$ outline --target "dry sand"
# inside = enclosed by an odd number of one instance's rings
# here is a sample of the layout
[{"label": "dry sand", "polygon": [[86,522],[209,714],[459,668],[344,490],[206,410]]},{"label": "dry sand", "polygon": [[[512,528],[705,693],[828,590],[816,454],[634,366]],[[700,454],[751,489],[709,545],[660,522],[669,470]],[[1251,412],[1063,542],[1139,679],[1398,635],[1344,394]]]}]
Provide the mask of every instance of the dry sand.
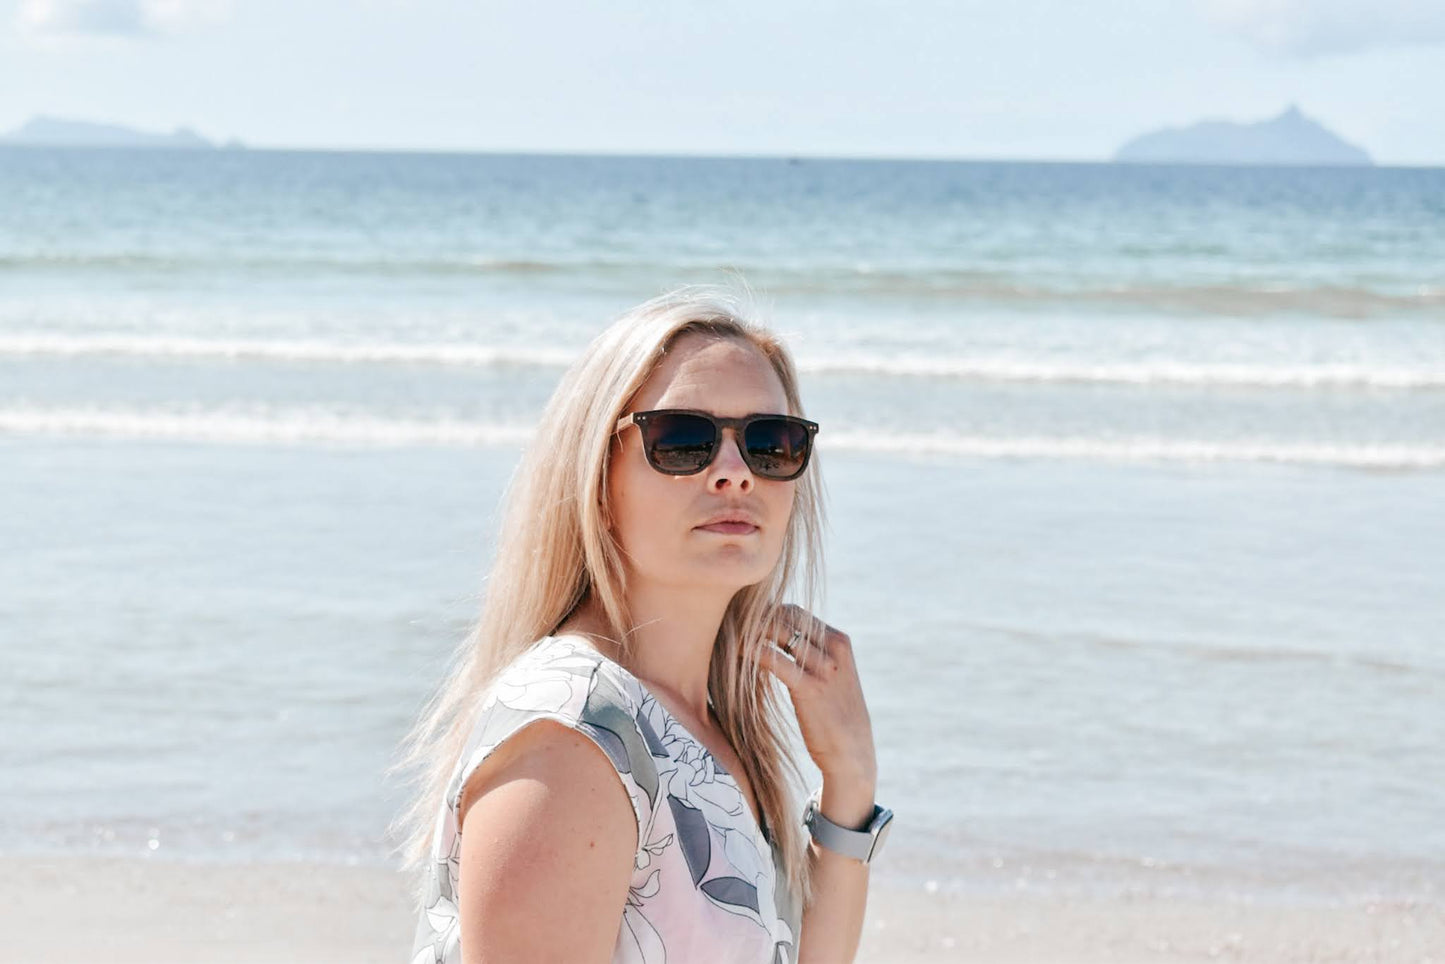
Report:
[{"label": "dry sand", "polygon": [[[151,859],[0,857],[0,961],[9,962],[146,962],[387,962],[405,964],[415,923],[399,876],[383,869],[309,864],[192,865]],[[1159,961],[1384,961],[1445,963],[1445,907],[1376,903],[1352,907],[1282,907],[1145,899],[1108,902],[1009,896],[981,898],[891,890],[875,883],[859,962],[1021,961],[1096,962]]]}]

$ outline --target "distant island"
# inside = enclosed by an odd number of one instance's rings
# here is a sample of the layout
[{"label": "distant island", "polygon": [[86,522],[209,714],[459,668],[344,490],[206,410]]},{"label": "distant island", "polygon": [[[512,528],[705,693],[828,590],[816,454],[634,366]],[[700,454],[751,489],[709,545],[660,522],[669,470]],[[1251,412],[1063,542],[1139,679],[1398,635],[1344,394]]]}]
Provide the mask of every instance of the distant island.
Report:
[{"label": "distant island", "polygon": [[1119,148],[1112,159],[1116,162],[1245,165],[1328,165],[1371,166],[1374,162],[1364,150],[1345,141],[1292,105],[1276,117],[1253,124],[1222,121],[1203,121],[1184,128],[1167,128],[1144,134],[1129,141]]},{"label": "distant island", "polygon": [[[152,133],[116,125],[63,119],[46,116],[36,116],[14,131],[0,136],[0,145],[128,148],[215,149],[219,146],[184,126],[170,133]],[[233,140],[224,145],[228,149],[245,147],[239,141]]]}]

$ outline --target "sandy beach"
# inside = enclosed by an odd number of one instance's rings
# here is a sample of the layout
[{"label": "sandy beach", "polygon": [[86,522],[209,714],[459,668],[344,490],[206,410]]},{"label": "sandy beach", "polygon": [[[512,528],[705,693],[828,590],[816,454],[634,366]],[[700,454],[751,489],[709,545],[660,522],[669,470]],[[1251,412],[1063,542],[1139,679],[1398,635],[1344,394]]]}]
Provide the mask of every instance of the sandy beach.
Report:
[{"label": "sandy beach", "polygon": [[[414,923],[399,876],[383,869],[312,864],[200,865],[145,859],[69,857],[0,857],[0,959],[9,962],[103,962],[161,964],[168,962],[402,962],[406,959]],[[1411,962],[1445,961],[1445,906],[1379,903],[1357,906],[1262,906],[1147,899],[1106,902],[1002,895],[982,898],[874,887],[859,962],[1030,961],[1092,962],[1165,961],[1388,961]]]}]

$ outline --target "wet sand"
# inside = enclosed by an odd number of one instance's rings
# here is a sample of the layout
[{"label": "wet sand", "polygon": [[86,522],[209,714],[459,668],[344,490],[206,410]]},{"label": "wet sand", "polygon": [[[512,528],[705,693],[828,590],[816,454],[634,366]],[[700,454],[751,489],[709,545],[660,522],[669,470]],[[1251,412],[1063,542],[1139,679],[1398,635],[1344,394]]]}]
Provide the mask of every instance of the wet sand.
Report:
[{"label": "wet sand", "polygon": [[[103,962],[161,964],[168,962],[406,962],[415,922],[400,875],[381,868],[296,863],[190,864],[149,859],[0,856],[0,959],[9,962]],[[903,962],[1356,961],[1445,962],[1445,907],[1413,903],[1345,905],[1277,906],[1140,898],[1109,901],[1009,895],[982,897],[906,891],[874,884],[859,962]]]}]

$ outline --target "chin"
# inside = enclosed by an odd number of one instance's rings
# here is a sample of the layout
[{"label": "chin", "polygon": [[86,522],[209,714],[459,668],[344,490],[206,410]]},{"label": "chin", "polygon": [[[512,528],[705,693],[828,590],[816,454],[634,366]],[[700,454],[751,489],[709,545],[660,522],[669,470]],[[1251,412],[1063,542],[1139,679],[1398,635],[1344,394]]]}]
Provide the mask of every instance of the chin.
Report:
[{"label": "chin", "polygon": [[668,582],[713,587],[735,591],[767,578],[773,566],[755,557],[723,552],[678,561],[676,565],[663,567],[659,574]]},{"label": "chin", "polygon": [[739,560],[731,563],[726,561],[712,561],[700,564],[706,575],[711,577],[708,581],[737,590],[766,580],[772,572],[773,564],[764,565],[755,560]]}]

